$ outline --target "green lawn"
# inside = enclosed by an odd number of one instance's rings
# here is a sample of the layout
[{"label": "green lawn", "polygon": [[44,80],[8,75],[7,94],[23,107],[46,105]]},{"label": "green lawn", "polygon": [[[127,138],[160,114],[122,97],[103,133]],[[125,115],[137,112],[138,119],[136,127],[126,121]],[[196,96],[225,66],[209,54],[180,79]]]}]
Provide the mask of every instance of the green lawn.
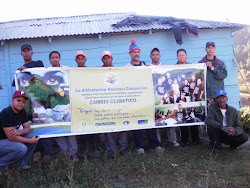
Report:
[{"label": "green lawn", "polygon": [[[31,163],[32,169],[25,171],[15,168],[8,168],[8,177],[0,177],[0,186],[9,187],[51,187],[55,188],[68,187],[102,187],[106,188],[113,187],[127,187],[131,188],[146,187],[188,187],[192,188],[197,187],[249,187],[250,157],[249,152],[250,146],[249,142],[242,146],[237,150],[231,150],[226,147],[220,154],[212,154],[211,149],[208,144],[207,137],[202,137],[203,145],[192,145],[188,148],[183,149],[182,147],[175,148],[167,144],[162,146],[167,149],[163,155],[158,155],[153,152],[147,151],[144,156],[135,153],[135,149],[133,143],[130,147],[130,153],[126,156],[118,156],[114,159],[109,159],[106,154],[99,158],[91,157],[87,159],[81,158],[80,162],[75,163],[58,153],[54,159],[48,163]],[[79,153],[83,150],[80,146]]]}]

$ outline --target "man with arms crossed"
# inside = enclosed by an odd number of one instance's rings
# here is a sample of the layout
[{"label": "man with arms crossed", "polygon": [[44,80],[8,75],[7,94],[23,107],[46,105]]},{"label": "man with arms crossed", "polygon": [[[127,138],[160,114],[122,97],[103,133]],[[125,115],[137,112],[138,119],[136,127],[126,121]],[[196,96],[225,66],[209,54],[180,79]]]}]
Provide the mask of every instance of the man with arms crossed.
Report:
[{"label": "man with arms crossed", "polygon": [[11,105],[1,111],[0,116],[0,149],[1,147],[0,154],[0,172],[2,172],[4,167],[8,165],[12,165],[19,166],[23,169],[28,169],[31,167],[27,165],[27,161],[31,158],[34,151],[37,143],[39,139],[36,134],[30,133],[30,125],[24,107],[27,100],[29,99],[23,91],[15,91],[11,100]]}]

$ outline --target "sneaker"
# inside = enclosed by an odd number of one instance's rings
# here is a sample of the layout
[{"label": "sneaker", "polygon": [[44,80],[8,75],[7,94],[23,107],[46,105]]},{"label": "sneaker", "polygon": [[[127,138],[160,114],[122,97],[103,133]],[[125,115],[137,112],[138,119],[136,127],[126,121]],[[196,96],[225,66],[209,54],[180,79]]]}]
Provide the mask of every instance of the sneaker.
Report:
[{"label": "sneaker", "polygon": [[199,141],[194,141],[193,143],[196,145],[201,145],[201,142]]},{"label": "sneaker", "polygon": [[72,154],[70,157],[74,162],[78,162],[79,160],[78,156],[76,154]]},{"label": "sneaker", "polygon": [[42,162],[49,162],[54,158],[52,156],[48,154],[44,154],[43,159],[42,157]]},{"label": "sneaker", "polygon": [[109,149],[108,154],[109,158],[114,159],[115,157],[115,152],[110,150]]},{"label": "sneaker", "polygon": [[145,152],[143,148],[139,148],[138,150],[138,154],[145,154]]},{"label": "sneaker", "polygon": [[[3,176],[8,176],[8,174],[4,169],[0,169],[0,177]],[[1,183],[0,185],[1,187]]]},{"label": "sneaker", "polygon": [[33,162],[40,162],[42,157],[42,156],[41,152],[35,152],[33,155]]},{"label": "sneaker", "polygon": [[21,166],[21,169],[26,170],[27,170],[31,168],[31,166],[25,165],[26,166]]},{"label": "sneaker", "polygon": [[159,153],[162,153],[166,150],[159,146],[157,147],[156,147],[155,151]]},{"label": "sneaker", "polygon": [[173,146],[176,147],[180,146],[180,144],[179,143],[175,141],[174,143],[173,141]]},{"label": "sneaker", "polygon": [[222,150],[220,148],[216,147],[213,148],[213,153],[215,153],[215,154],[220,152]]},{"label": "sneaker", "polygon": [[129,152],[125,149],[122,150],[118,153],[121,155],[127,155],[128,153]]},{"label": "sneaker", "polygon": [[183,143],[182,147],[185,148],[189,147],[190,144],[188,143]]}]

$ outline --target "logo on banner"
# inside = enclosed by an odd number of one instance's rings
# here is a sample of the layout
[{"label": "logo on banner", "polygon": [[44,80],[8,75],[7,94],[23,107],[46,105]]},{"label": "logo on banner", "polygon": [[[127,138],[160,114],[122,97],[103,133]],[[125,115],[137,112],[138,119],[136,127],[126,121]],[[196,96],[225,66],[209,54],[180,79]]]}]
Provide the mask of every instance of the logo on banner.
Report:
[{"label": "logo on banner", "polygon": [[104,79],[104,83],[108,86],[116,86],[120,81],[120,79],[117,73],[111,72],[109,72],[105,74]]},{"label": "logo on banner", "polygon": [[148,119],[144,120],[138,120],[138,125],[147,125],[148,123]]}]

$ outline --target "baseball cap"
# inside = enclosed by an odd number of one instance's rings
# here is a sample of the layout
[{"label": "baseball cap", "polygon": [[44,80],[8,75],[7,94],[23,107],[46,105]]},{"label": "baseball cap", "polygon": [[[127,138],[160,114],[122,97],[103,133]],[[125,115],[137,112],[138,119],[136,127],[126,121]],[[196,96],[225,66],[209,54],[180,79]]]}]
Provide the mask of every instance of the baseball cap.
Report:
[{"label": "baseball cap", "polygon": [[23,44],[21,47],[21,51],[23,51],[25,48],[29,48],[27,49],[32,50],[32,48],[30,44]]},{"label": "baseball cap", "polygon": [[15,91],[12,97],[12,99],[17,98],[15,97],[20,97],[21,96],[25,98],[25,100],[29,100],[29,98],[27,97],[25,92],[20,90],[16,90],[18,91]]},{"label": "baseball cap", "polygon": [[214,46],[215,48],[215,43],[211,41],[210,41],[206,43],[206,47],[210,46]]},{"label": "baseball cap", "polygon": [[223,95],[223,96],[227,96],[227,95],[226,91],[222,90],[218,90],[216,93],[216,98]]},{"label": "baseball cap", "polygon": [[101,58],[102,60],[103,58],[103,57],[107,55],[107,56],[112,57],[112,53],[109,51],[104,51],[103,53],[102,51]]},{"label": "baseball cap", "polygon": [[86,55],[84,51],[80,51],[76,52],[75,56],[77,59],[77,56],[81,55],[85,57],[86,57]]}]

